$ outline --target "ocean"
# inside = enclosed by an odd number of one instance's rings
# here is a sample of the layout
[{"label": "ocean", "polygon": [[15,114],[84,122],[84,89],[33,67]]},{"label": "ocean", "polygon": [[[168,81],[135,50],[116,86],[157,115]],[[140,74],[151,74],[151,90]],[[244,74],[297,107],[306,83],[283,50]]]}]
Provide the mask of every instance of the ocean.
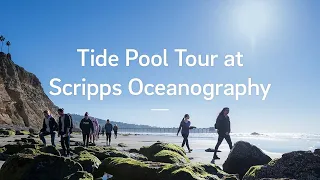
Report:
[{"label": "ocean", "polygon": [[[265,133],[257,135],[252,135],[249,133],[231,133],[231,138],[233,143],[240,141],[246,141],[258,147],[264,151],[270,153],[277,153],[281,154],[293,151],[297,151],[301,150],[306,151],[313,151],[316,149],[320,149],[320,134],[291,133]],[[197,142],[203,144],[207,144],[211,145],[210,147],[214,148],[218,135],[215,133],[191,133],[189,137],[190,141]],[[175,136],[176,138],[176,133],[161,133],[137,132],[132,133],[133,134],[147,135],[158,136]],[[129,132],[121,132],[124,134],[126,133],[131,134]],[[225,141],[222,143],[226,143]]]}]

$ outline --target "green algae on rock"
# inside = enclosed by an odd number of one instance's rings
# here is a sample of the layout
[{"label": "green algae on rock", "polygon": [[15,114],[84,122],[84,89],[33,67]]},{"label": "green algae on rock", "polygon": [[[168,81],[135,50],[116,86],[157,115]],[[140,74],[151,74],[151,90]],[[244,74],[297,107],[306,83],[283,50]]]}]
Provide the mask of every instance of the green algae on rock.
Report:
[{"label": "green algae on rock", "polygon": [[0,135],[9,136],[14,136],[15,135],[15,131],[10,129],[0,129]]},{"label": "green algae on rock", "polygon": [[170,163],[190,163],[190,160],[187,158],[183,156],[182,156],[176,152],[168,150],[163,150],[154,155],[154,156],[152,160],[157,162]]},{"label": "green algae on rock", "polygon": [[6,146],[5,144],[6,151],[3,153],[11,155],[21,152],[23,149],[30,148],[35,149],[39,149],[39,146],[38,145],[28,144],[7,144]]},{"label": "green algae on rock", "polygon": [[61,153],[60,152],[56,147],[52,146],[45,146],[47,147],[43,147],[39,149],[41,152],[52,154],[57,156],[61,156]]},{"label": "green algae on rock", "polygon": [[17,130],[15,133],[15,135],[30,135],[30,132],[25,130]]},{"label": "green algae on rock", "polygon": [[193,180],[218,179],[238,180],[237,176],[228,174],[222,171],[218,166],[210,164],[194,163],[196,164],[170,164],[166,166],[159,172],[161,179],[174,180],[176,179]]},{"label": "green algae on rock", "polygon": [[320,156],[315,154],[310,151],[296,151],[284,154],[283,154],[281,158],[271,161],[266,165],[254,166],[250,168],[244,176],[242,180],[253,180],[265,178],[275,178],[304,179],[320,179]]},{"label": "green algae on rock", "polygon": [[140,154],[134,153],[129,153],[124,151],[120,151],[115,148],[109,147],[85,147],[79,146],[72,149],[73,152],[79,155],[81,151],[86,151],[98,158],[101,161],[109,157],[115,157],[132,158],[138,160],[148,160],[146,157]]},{"label": "green algae on rock", "polygon": [[9,157],[2,167],[0,171],[0,179],[8,179],[13,180],[17,179],[22,180],[41,179],[52,180],[63,179],[67,176],[78,171],[83,171],[82,166],[78,163],[72,160],[63,157],[59,157],[54,155],[48,154],[38,154],[40,155],[26,154],[19,153]]},{"label": "green algae on rock", "polygon": [[33,144],[37,145],[41,144],[40,140],[32,138],[22,138],[20,139],[16,139],[15,142],[19,144]]},{"label": "green algae on rock", "polygon": [[85,171],[79,171],[77,172],[72,174],[64,178],[64,180],[94,180],[93,175]]},{"label": "green algae on rock", "polygon": [[18,153],[25,154],[34,155],[38,155],[42,153],[42,152],[37,149],[31,148],[26,148],[22,150]]},{"label": "green algae on rock", "polygon": [[94,172],[98,168],[101,163],[101,162],[98,158],[86,151],[83,151],[78,154],[80,155],[73,159],[82,165],[84,171],[86,171],[90,173]]},{"label": "green algae on rock", "polygon": [[112,174],[115,179],[146,180],[164,180],[162,179],[171,180],[181,179],[190,180],[221,179],[235,180],[239,180],[235,175],[231,175],[224,172],[217,166],[208,164],[209,165],[201,164],[189,164],[191,163],[183,164],[173,164],[157,162],[144,162],[136,160],[129,158],[124,158],[116,157],[114,158],[109,158],[105,159],[99,167],[97,171],[95,171],[94,176],[96,178],[102,177],[105,173]]},{"label": "green algae on rock", "polygon": [[97,171],[94,172],[94,177],[97,178],[101,177],[106,173],[111,174],[117,179],[128,179],[132,180],[151,179],[155,179],[157,178],[156,169],[143,162],[129,158],[113,157],[109,157],[111,158],[106,158],[99,167]]},{"label": "green algae on rock", "polygon": [[178,153],[180,155],[185,159],[189,159],[186,156],[186,154],[183,148],[177,145],[168,143],[166,143],[158,142],[148,147],[144,147],[140,148],[140,153],[145,156],[150,160],[154,161],[156,159],[155,156],[157,154],[161,151],[164,150],[166,150]]}]

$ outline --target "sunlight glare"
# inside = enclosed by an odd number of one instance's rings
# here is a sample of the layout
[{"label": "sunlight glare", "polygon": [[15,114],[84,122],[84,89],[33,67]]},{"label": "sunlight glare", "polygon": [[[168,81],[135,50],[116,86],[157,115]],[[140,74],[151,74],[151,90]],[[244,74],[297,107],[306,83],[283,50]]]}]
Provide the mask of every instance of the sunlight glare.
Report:
[{"label": "sunlight glare", "polygon": [[259,36],[265,35],[272,26],[272,22],[271,22],[273,14],[272,15],[272,11],[271,4],[267,2],[269,1],[259,0],[249,0],[245,1],[241,1],[244,3],[238,4],[236,5],[234,11],[233,18],[237,29],[235,29],[250,39],[250,41],[256,41],[256,38]]}]

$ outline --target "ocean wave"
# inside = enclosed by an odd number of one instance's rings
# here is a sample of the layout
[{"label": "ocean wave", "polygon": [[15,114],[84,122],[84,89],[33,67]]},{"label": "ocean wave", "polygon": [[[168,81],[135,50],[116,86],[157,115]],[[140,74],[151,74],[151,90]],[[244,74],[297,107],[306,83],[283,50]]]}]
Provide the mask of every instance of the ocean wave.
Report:
[{"label": "ocean wave", "polygon": [[[239,138],[244,138],[263,139],[271,139],[275,140],[280,139],[295,139],[314,140],[320,140],[320,134],[316,134],[298,133],[263,133],[255,135],[253,135],[250,133],[230,133],[231,138],[232,137]],[[159,133],[141,132],[121,132],[124,134],[132,134],[147,135],[166,136],[176,136],[176,133]],[[218,137],[218,133],[190,133],[190,138],[211,138]]]}]

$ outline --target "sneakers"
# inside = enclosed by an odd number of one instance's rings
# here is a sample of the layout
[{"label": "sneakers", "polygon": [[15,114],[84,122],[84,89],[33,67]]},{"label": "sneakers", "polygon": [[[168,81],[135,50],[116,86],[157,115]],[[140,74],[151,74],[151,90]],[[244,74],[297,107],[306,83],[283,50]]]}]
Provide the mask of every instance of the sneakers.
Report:
[{"label": "sneakers", "polygon": [[191,153],[193,150],[194,149],[189,149],[189,153]]},{"label": "sneakers", "polygon": [[212,159],[211,162],[213,164],[215,164],[215,159]]}]

